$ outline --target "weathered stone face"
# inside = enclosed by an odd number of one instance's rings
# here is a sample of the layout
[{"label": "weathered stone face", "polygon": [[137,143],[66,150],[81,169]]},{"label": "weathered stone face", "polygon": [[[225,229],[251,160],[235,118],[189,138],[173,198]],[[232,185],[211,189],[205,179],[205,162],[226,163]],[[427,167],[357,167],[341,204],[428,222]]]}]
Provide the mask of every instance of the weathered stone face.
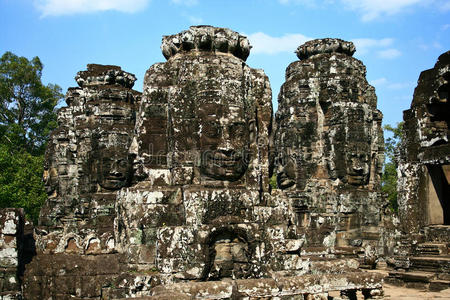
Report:
[{"label": "weathered stone face", "polygon": [[[286,80],[281,89],[279,96],[279,106],[276,116],[276,128],[274,136],[274,160],[278,186],[290,200],[296,215],[294,222],[298,226],[296,231],[306,233],[306,245],[313,245],[330,247],[355,245],[365,247],[374,242],[371,237],[379,222],[383,204],[380,191],[380,179],[383,160],[383,139],[381,127],[381,113],[376,108],[376,98],[373,87],[368,84],[365,75],[365,66],[359,61],[350,56],[356,51],[352,43],[336,39],[321,39],[308,42],[298,48],[297,53],[301,60],[290,64],[286,71]],[[371,216],[365,215],[366,208],[370,206]]]},{"label": "weathered stone face", "polygon": [[[69,88],[66,99],[68,106],[58,113],[59,127],[52,135],[47,153],[45,175],[49,199],[41,211],[40,225],[36,231],[38,255],[29,266],[24,284],[24,296],[30,298],[73,297],[89,299],[113,299],[129,296],[158,295],[153,286],[181,281],[218,281],[212,284],[193,282],[174,287],[193,296],[199,292],[204,297],[245,297],[313,296],[325,298],[328,290],[339,290],[350,284],[349,296],[354,297],[357,289],[380,291],[381,278],[355,273],[358,263],[353,257],[366,247],[366,260],[372,259],[371,246],[378,246],[380,209],[379,176],[382,153],[381,113],[376,110],[376,99],[373,88],[366,83],[364,65],[351,57],[355,50],[352,43],[334,39],[315,40],[298,48],[298,55],[302,60],[288,66],[286,81],[282,88],[274,141],[270,141],[272,121],[271,85],[264,73],[244,64],[251,48],[246,38],[228,29],[206,26],[196,26],[177,34],[164,37],[161,48],[168,62],[155,64],[146,72],[142,101],[140,93],[131,90],[135,77],[115,66],[90,65],[75,77],[81,88]],[[280,190],[269,190],[269,155],[275,158]],[[258,280],[221,280],[270,277]],[[315,273],[305,277],[291,277]]]},{"label": "weathered stone face", "polygon": [[114,147],[106,148],[97,149],[98,153],[94,157],[99,159],[94,162],[94,167],[98,177],[98,182],[102,189],[107,190],[117,190],[127,185],[131,177],[131,165],[128,158],[128,149]]},{"label": "weathered stone face", "polygon": [[[200,184],[216,181],[215,185],[222,187],[225,181],[243,185],[257,186],[262,184],[262,171],[268,166],[268,134],[271,120],[270,89],[267,78],[261,71],[252,69],[244,64],[241,58],[248,41],[242,36],[227,29],[199,26],[173,36],[164,37],[162,49],[172,49],[177,41],[181,41],[187,36],[195,42],[191,48],[180,42],[174,54],[166,55],[169,59],[166,63],[153,65],[147,72],[144,84],[144,100],[141,106],[137,122],[135,142],[135,167],[136,178],[146,178],[157,185]],[[206,48],[202,45],[202,40],[208,40],[211,45]],[[221,48],[226,41],[228,48]]]},{"label": "weathered stone face", "polygon": [[276,115],[277,129],[275,140],[278,174],[278,183],[280,187],[301,190],[305,189],[308,181],[321,179],[338,180],[343,184],[350,184],[356,186],[367,186],[372,175],[372,184],[379,184],[380,167],[383,159],[381,150],[382,140],[380,125],[381,113],[376,110],[376,98],[373,87],[368,84],[365,78],[365,68],[361,62],[349,56],[356,50],[351,43],[336,39],[323,39],[309,42],[299,47],[297,54],[304,60],[292,63],[286,71],[286,82],[283,86],[279,96],[280,108]]},{"label": "weathered stone face", "polygon": [[[249,163],[250,125],[248,121],[245,117],[245,110],[243,106],[243,101],[237,101],[236,106],[214,105],[216,104],[209,105],[205,103],[206,108],[199,108],[198,112],[200,132],[200,153],[201,157],[200,170],[203,175],[219,180],[225,180],[234,181],[240,178],[245,172]],[[254,124],[254,120],[250,122]]]},{"label": "weathered stone face", "polygon": [[[247,39],[235,32],[225,29],[206,26],[199,26],[175,35],[163,38],[162,51],[169,61],[151,66],[144,79],[144,95],[138,114],[134,139],[131,148],[134,176],[132,188],[124,189],[118,194],[117,221],[121,251],[127,252],[130,261],[143,267],[157,264],[166,278],[217,279],[224,277],[247,277],[257,273],[261,261],[244,249],[254,249],[255,243],[250,247],[243,237],[251,234],[241,230],[239,226],[249,227],[261,234],[263,228],[254,212],[253,206],[263,204],[263,192],[268,190],[269,158],[269,140],[272,112],[270,84],[262,71],[249,68],[244,62],[249,50]],[[216,233],[223,231],[231,238],[212,238]],[[177,234],[170,239],[165,236],[170,232]],[[164,226],[173,226],[169,231]]]},{"label": "weathered stone face", "polygon": [[449,186],[450,178],[450,149],[449,145],[450,135],[450,106],[449,102],[450,78],[450,52],[441,54],[434,68],[421,72],[410,109],[404,112],[403,138],[398,169],[399,176],[398,187],[398,193],[399,213],[403,231],[408,233],[415,232],[426,226],[433,225],[450,225],[450,207],[449,200],[450,190]]},{"label": "weathered stone face", "polygon": [[[132,174],[128,154],[135,122],[135,107],[140,99],[140,93],[130,89],[136,79],[133,74],[122,71],[118,66],[107,66],[90,64],[87,71],[79,72],[76,79],[81,88],[69,88],[66,98],[67,107],[61,109],[58,114],[59,128],[52,133],[46,155],[44,178],[49,199],[41,211],[40,222],[42,229],[49,234],[37,242],[43,252],[63,252],[68,248],[70,238],[78,245],[80,254],[84,252],[83,247],[89,248],[90,240],[97,239],[102,246],[101,251],[112,251],[110,238],[113,238],[114,198],[114,192],[130,182]],[[85,223],[93,224],[90,228]]]}]

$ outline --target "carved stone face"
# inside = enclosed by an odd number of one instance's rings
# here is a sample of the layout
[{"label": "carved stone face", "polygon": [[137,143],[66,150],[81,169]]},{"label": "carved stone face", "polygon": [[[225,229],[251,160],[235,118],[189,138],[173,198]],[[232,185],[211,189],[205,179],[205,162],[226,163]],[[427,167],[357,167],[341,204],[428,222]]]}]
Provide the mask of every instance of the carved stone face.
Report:
[{"label": "carved stone face", "polygon": [[345,151],[346,163],[347,183],[354,185],[363,185],[367,184],[369,178],[370,168],[370,150],[369,145],[359,142],[354,142],[349,144]]},{"label": "carved stone face", "polygon": [[130,164],[127,157],[127,151],[124,149],[110,148],[106,148],[101,150],[101,154],[99,158],[98,167],[98,173],[99,185],[103,188],[109,190],[115,190],[119,189],[123,187],[127,184],[130,174]]},{"label": "carved stone face", "polygon": [[297,166],[294,158],[286,154],[280,154],[278,159],[276,163],[277,169],[277,184],[280,189],[286,189],[296,184],[296,172]]},{"label": "carved stone face", "polygon": [[198,110],[199,122],[200,144],[200,171],[205,176],[219,180],[226,180],[233,181],[237,180],[244,174],[247,169],[249,160],[249,153],[248,149],[253,130],[254,124],[246,120],[243,106],[230,106],[219,104],[210,104],[201,105]]}]

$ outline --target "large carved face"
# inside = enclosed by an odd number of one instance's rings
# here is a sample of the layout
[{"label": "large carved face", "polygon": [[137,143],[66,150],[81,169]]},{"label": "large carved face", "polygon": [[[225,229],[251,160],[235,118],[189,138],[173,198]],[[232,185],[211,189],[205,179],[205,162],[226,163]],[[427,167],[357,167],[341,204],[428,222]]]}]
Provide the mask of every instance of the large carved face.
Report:
[{"label": "large carved face", "polygon": [[367,112],[363,107],[347,108],[345,112],[342,108],[337,107],[334,114],[334,118],[328,122],[331,124],[330,133],[327,138],[327,148],[329,152],[329,160],[328,164],[330,177],[335,179],[338,178],[345,183],[358,186],[365,185],[369,182],[371,159],[371,132],[370,134],[371,121]]},{"label": "large carved face", "polygon": [[277,158],[276,162],[277,180],[277,184],[280,189],[286,189],[296,184],[296,170],[297,168],[295,158],[285,153],[280,153]]},{"label": "large carved face", "polygon": [[127,154],[127,150],[122,148],[105,148],[100,150],[99,160],[97,168],[98,180],[99,185],[104,189],[109,190],[115,190],[119,189],[123,187],[127,184],[130,174],[130,167],[131,165],[128,160]]},{"label": "large carved face", "polygon": [[254,124],[246,119],[243,105],[232,104],[228,105],[211,103],[205,103],[198,108],[200,144],[200,171],[205,176],[219,180],[225,180],[234,181],[239,179],[244,174],[248,167],[249,153],[248,149],[253,130]]},{"label": "large carved face", "polygon": [[360,142],[350,142],[345,150],[346,162],[347,183],[354,185],[363,185],[367,184],[369,178],[370,168],[370,149],[369,144]]}]

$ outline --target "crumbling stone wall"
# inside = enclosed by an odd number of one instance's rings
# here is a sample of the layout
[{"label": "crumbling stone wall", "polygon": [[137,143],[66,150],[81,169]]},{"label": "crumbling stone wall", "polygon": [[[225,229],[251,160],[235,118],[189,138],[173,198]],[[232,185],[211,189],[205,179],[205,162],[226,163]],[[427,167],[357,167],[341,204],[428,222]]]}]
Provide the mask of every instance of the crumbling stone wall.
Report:
[{"label": "crumbling stone wall", "polygon": [[290,202],[295,214],[294,222],[297,226],[297,235],[305,235],[305,247],[363,247],[379,253],[383,253],[381,220],[385,203],[380,191],[380,180],[383,161],[384,142],[381,125],[382,115],[376,107],[377,101],[374,88],[369,85],[365,77],[366,70],[362,62],[352,57],[355,50],[353,43],[337,39],[321,39],[308,42],[298,48],[297,53],[300,60],[290,64],[286,70],[286,81],[281,88],[278,100],[279,108],[276,114],[276,130],[274,135],[275,167],[278,185]]},{"label": "crumbling stone wall", "polygon": [[21,278],[19,277],[23,261],[23,242],[24,220],[24,214],[23,209],[16,209],[9,208],[0,210],[0,293],[0,299],[21,299]]},{"label": "crumbling stone wall", "polygon": [[417,233],[422,228],[429,225],[450,225],[450,195],[449,191],[450,173],[450,149],[449,145],[450,133],[450,106],[449,102],[450,82],[450,51],[441,54],[433,68],[422,72],[419,77],[418,84],[414,92],[413,101],[409,110],[404,111],[403,143],[401,149],[398,171],[399,175],[398,191],[399,213],[403,233]]}]

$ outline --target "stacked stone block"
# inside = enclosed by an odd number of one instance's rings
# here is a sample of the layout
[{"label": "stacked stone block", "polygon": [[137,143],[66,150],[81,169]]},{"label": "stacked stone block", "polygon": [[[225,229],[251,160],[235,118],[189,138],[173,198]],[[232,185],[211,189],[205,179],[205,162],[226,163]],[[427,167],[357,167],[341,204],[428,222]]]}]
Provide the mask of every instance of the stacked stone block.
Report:
[{"label": "stacked stone block", "polygon": [[23,247],[24,214],[23,209],[16,209],[9,208],[0,210],[0,299],[21,299],[21,280],[19,276],[20,268],[23,263],[22,259]]}]

